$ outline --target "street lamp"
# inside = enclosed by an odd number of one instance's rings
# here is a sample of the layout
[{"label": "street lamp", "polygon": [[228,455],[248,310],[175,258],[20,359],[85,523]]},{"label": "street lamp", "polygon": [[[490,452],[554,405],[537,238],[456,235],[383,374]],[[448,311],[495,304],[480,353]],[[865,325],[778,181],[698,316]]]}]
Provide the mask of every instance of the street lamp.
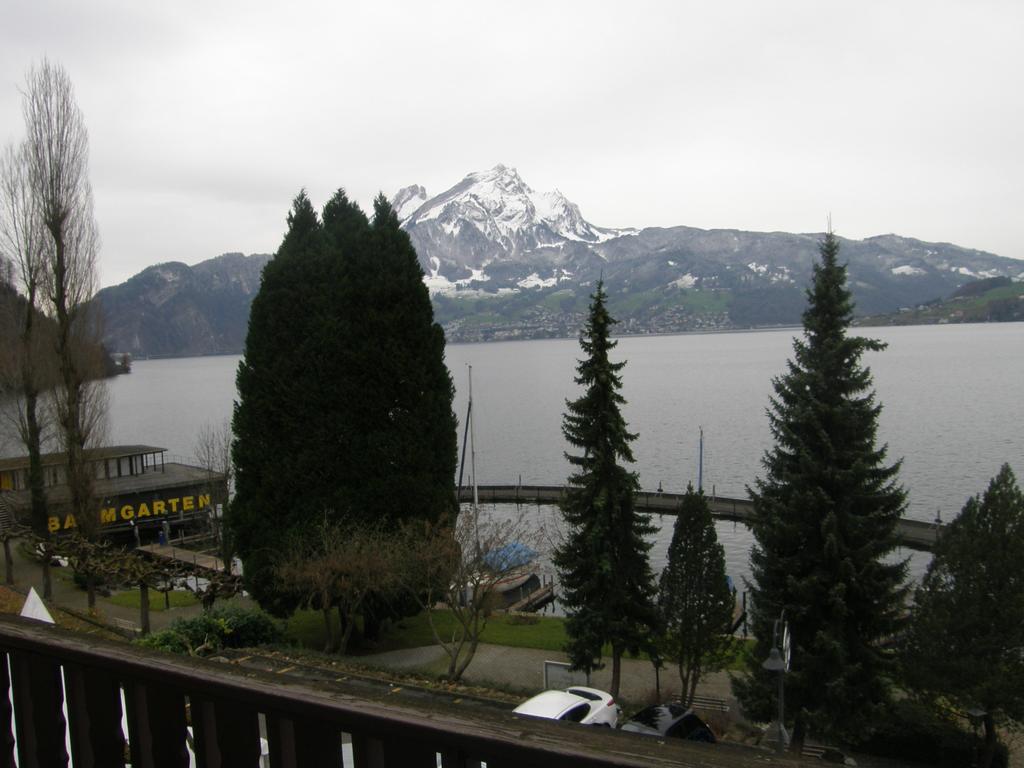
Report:
[{"label": "street lamp", "polygon": [[778,672],[778,699],[777,740],[777,751],[781,753],[785,751],[788,741],[788,735],[784,726],[784,677],[789,668],[790,654],[790,642],[788,625],[784,620],[784,610],[779,618],[774,621],[772,646],[768,657],[762,664],[762,668],[770,672]]}]

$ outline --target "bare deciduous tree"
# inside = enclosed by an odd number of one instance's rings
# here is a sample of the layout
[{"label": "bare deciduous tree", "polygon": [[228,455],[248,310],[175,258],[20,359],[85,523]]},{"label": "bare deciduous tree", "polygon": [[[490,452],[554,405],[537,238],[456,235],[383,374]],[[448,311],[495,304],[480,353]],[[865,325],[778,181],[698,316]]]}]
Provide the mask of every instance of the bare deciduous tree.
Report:
[{"label": "bare deciduous tree", "polygon": [[120,552],[113,549],[108,541],[94,541],[77,531],[57,540],[44,543],[43,549],[39,550],[46,557],[56,556],[65,558],[75,574],[83,579],[86,585],[88,606],[91,612],[95,610],[97,582],[109,577],[115,564],[120,561]]},{"label": "bare deciduous tree", "polygon": [[[359,614],[368,595],[384,596],[398,592],[398,571],[400,564],[394,535],[377,526],[342,524],[325,519],[309,536],[292,544],[274,569],[276,574],[287,586],[304,595],[305,606],[319,609],[323,613],[326,633],[325,652],[345,653]],[[335,635],[330,613],[336,607],[340,621],[340,633]]]},{"label": "bare deciduous tree", "polygon": [[89,302],[96,288],[96,262],[99,240],[93,213],[92,193],[88,175],[88,138],[84,120],[76,102],[71,81],[64,69],[46,60],[29,70],[22,101],[27,137],[25,142],[26,162],[31,194],[48,237],[45,248],[47,258],[45,298],[56,325],[56,348],[60,385],[54,399],[61,446],[66,455],[66,468],[72,513],[83,536],[96,536],[99,524],[94,513],[92,472],[84,459],[84,450],[101,437],[105,411],[99,341],[101,337],[98,314]]},{"label": "bare deciduous tree", "polygon": [[151,629],[150,616],[150,589],[154,589],[163,593],[165,597],[165,607],[169,607],[168,593],[173,590],[174,583],[184,575],[185,571],[181,566],[173,561],[152,558],[134,551],[130,552],[123,550],[107,550],[102,566],[104,577],[109,581],[130,584],[139,588],[140,594],[140,633],[144,636],[148,635]]},{"label": "bare deciduous tree", "polygon": [[[488,621],[494,610],[503,606],[500,587],[528,567],[521,555],[537,546],[543,535],[543,530],[531,528],[523,513],[507,519],[462,513],[454,526],[443,520],[439,525],[420,521],[404,528],[402,581],[407,590],[426,612],[434,638],[449,657],[448,681],[458,681],[472,661]],[[449,611],[455,621],[451,634],[444,632],[438,620],[438,609]]]},{"label": "bare deciduous tree", "polygon": [[[41,406],[44,390],[54,382],[47,347],[51,341],[39,322],[41,295],[47,283],[47,253],[48,241],[37,196],[33,194],[27,143],[18,146],[8,145],[0,159],[0,255],[11,264],[10,276],[15,287],[20,291],[23,301],[11,301],[10,336],[17,339],[0,370],[3,379],[0,389],[9,394],[2,415],[27,452],[29,460],[28,483],[31,502],[30,515],[32,531],[41,538],[48,538],[47,520],[48,514],[42,460],[46,424]],[[44,598],[53,597],[47,558],[43,563]]]},{"label": "bare deciduous tree", "polygon": [[241,576],[228,573],[224,571],[207,571],[203,574],[202,579],[185,577],[175,582],[180,584],[194,595],[201,603],[205,612],[209,612],[213,607],[216,599],[229,599],[243,592],[243,580]]},{"label": "bare deciduous tree", "polygon": [[[233,438],[230,421],[225,420],[217,424],[206,422],[200,427],[193,450],[195,460],[199,466],[209,473],[207,492],[215,496],[217,488],[221,487],[220,477],[223,476],[223,486],[227,494],[224,502],[229,503],[233,492],[233,466],[231,456],[231,448]],[[217,507],[212,507],[211,512],[211,524],[226,574],[230,575],[233,554],[228,527],[223,524],[225,517],[217,515]]]}]

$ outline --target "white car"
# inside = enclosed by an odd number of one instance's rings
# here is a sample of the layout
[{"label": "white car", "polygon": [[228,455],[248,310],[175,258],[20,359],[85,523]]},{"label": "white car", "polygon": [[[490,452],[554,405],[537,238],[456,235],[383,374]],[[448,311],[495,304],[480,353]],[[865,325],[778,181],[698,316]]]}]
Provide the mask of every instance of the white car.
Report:
[{"label": "white car", "polygon": [[621,709],[607,692],[591,688],[577,686],[563,690],[547,690],[533,697],[514,708],[514,713],[529,716],[580,723],[586,725],[598,725],[612,728],[616,727]]}]

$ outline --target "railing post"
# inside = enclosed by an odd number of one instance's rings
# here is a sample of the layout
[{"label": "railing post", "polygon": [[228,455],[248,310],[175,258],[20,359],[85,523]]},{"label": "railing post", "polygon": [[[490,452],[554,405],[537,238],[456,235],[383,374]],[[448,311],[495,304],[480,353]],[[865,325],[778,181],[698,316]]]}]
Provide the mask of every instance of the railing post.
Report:
[{"label": "railing post", "polygon": [[186,735],[186,724],[184,695],[180,692],[160,685],[133,681],[125,684],[125,693],[132,768],[188,768],[189,758],[185,743]]},{"label": "railing post", "polygon": [[383,740],[353,733],[353,755],[356,768],[436,768],[436,750],[418,742],[405,739],[393,739]]},{"label": "railing post", "polygon": [[253,709],[242,705],[216,700],[203,700],[196,697],[190,697],[193,730],[195,735],[195,750],[197,765],[201,768],[216,768],[237,767],[259,768],[261,755],[258,713]]},{"label": "railing post", "polygon": [[12,729],[13,719],[13,710],[9,693],[11,684],[8,669],[8,655],[0,652],[0,768],[13,768],[17,765],[14,753],[15,743]]},{"label": "railing post", "polygon": [[298,768],[295,759],[295,738],[292,720],[269,713],[265,717],[270,764],[271,768]]},{"label": "railing post", "polygon": [[122,712],[120,687],[117,681],[107,673],[91,668],[68,664],[64,666],[72,758],[75,768],[123,768],[125,761],[125,740],[122,728]]},{"label": "railing post", "polygon": [[465,754],[459,750],[455,749],[449,749],[441,751],[441,762],[442,768],[481,768],[481,761],[477,759],[473,759],[467,758]]},{"label": "railing post", "polygon": [[306,719],[298,720],[275,713],[266,713],[266,720],[271,768],[305,768],[305,766],[315,766],[319,768],[341,768],[342,763],[341,746],[341,729],[335,724]]},{"label": "railing post", "polygon": [[60,665],[47,658],[33,653],[19,651],[10,653],[13,701],[15,711],[18,748],[18,763],[21,768],[49,768],[68,765],[68,760]]}]

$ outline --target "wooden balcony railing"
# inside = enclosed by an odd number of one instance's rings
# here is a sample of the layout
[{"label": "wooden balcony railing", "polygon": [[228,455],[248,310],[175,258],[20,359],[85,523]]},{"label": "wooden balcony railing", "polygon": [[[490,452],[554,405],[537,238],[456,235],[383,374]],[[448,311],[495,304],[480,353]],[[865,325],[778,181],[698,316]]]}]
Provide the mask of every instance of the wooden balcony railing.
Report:
[{"label": "wooden balcony railing", "polygon": [[[386,687],[377,698],[342,680],[331,684],[303,681],[207,660],[163,654],[10,616],[0,616],[0,687],[11,692],[0,691],[0,766],[101,768],[124,767],[127,761],[134,768],[186,768],[191,762],[186,738],[192,739],[196,765],[205,768],[270,765],[274,768],[329,768],[343,765],[342,732],[352,740],[349,756],[356,768],[463,768],[529,766],[557,768],[613,766],[765,766],[773,762],[766,754],[720,745],[671,745],[606,729],[527,720],[505,712],[425,694],[408,703],[397,704]],[[261,736],[266,739],[270,754],[261,761]],[[122,726],[122,699],[126,708],[127,734]]]}]

